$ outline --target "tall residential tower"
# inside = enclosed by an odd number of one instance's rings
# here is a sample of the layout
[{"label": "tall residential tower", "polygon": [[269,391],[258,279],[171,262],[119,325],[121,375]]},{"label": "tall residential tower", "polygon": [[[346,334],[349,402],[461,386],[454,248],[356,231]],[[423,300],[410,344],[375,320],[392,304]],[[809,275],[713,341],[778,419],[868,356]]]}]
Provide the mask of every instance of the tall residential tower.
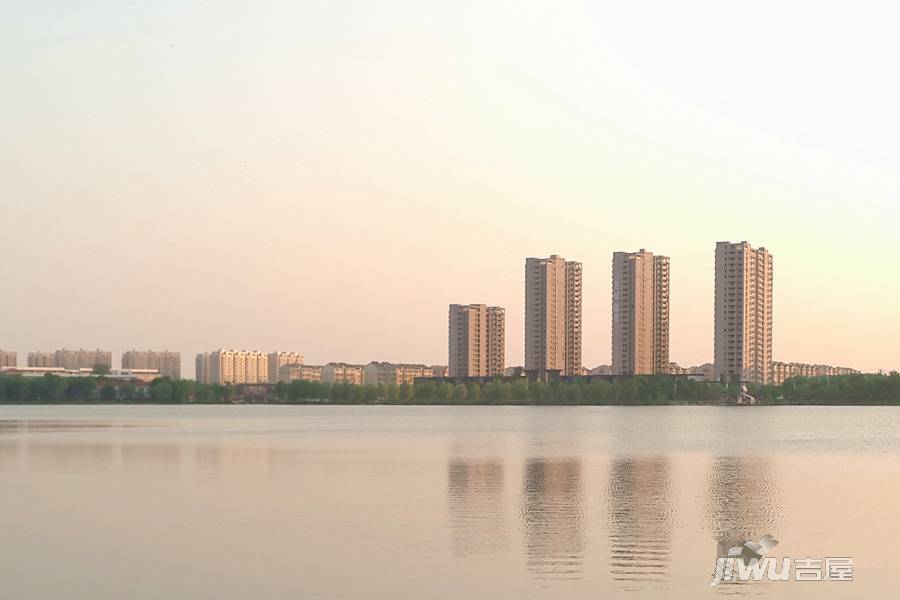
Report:
[{"label": "tall residential tower", "polygon": [[753,249],[748,242],[735,243],[717,242],[715,264],[715,373],[717,380],[729,382],[745,382],[767,384],[774,382],[772,367],[772,339],[773,257],[765,248]]},{"label": "tall residential tower", "polygon": [[582,266],[580,262],[568,261],[556,254],[546,258],[527,258],[525,268],[525,369],[531,377],[542,379],[554,374],[565,376],[580,375],[582,366]]},{"label": "tall residential tower", "polygon": [[478,304],[465,305],[453,304],[449,306],[448,350],[449,354],[449,377],[479,377],[502,376],[505,368],[505,310],[501,307]]},{"label": "tall residential tower", "polygon": [[619,375],[666,373],[669,369],[669,257],[656,256],[642,248],[638,253],[615,252],[613,256],[612,309],[612,373]]},{"label": "tall residential tower", "polygon": [[14,351],[8,351],[0,350],[0,367],[17,367],[17,353]]}]

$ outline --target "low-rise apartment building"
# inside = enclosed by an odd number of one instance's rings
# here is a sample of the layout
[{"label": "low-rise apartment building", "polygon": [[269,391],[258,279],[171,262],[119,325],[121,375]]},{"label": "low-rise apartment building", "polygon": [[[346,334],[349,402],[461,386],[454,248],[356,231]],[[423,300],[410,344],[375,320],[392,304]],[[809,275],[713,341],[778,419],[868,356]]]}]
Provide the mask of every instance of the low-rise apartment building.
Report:
[{"label": "low-rise apartment building", "polygon": [[411,364],[382,362],[372,361],[364,367],[364,383],[374,385],[393,384],[397,385],[414,383],[415,379],[422,378],[446,376],[446,367],[440,366],[429,366],[422,364]]},{"label": "low-rise apartment building", "polygon": [[356,385],[363,385],[364,381],[364,366],[344,363],[336,363],[332,362],[327,364],[322,367],[322,381],[326,383],[346,383]]},{"label": "low-rise apartment building", "polygon": [[323,366],[319,365],[287,364],[278,368],[279,376],[278,381],[288,383],[295,381],[299,381],[322,382],[322,376]]},{"label": "low-rise apartment building", "polygon": [[774,361],[772,365],[775,385],[781,385],[784,381],[793,377],[828,377],[855,374],[860,372],[851,368],[817,364],[795,363],[789,363]]},{"label": "low-rise apartment building", "polygon": [[289,365],[302,365],[304,361],[303,353],[295,352],[276,351],[268,354],[268,383],[275,383],[279,381],[280,375],[279,371],[282,366]]}]

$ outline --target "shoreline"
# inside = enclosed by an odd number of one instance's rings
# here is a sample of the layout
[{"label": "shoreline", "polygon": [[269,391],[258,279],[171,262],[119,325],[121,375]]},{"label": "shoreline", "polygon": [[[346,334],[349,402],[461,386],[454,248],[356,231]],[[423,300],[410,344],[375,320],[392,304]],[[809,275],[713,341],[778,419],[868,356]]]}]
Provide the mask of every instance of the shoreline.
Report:
[{"label": "shoreline", "polygon": [[449,406],[470,407],[650,407],[713,407],[748,408],[802,406],[833,407],[859,407],[900,406],[900,401],[894,402],[870,403],[849,401],[839,402],[793,402],[771,403],[762,402],[755,405],[737,405],[729,402],[707,403],[663,402],[611,403],[524,402],[478,403],[438,402],[416,402],[396,403],[374,402],[335,402],[325,400],[321,401],[289,402],[112,402],[0,402],[0,407],[17,406],[82,406],[86,407],[109,406],[217,406],[330,406],[341,407],[364,406],[405,407]]}]

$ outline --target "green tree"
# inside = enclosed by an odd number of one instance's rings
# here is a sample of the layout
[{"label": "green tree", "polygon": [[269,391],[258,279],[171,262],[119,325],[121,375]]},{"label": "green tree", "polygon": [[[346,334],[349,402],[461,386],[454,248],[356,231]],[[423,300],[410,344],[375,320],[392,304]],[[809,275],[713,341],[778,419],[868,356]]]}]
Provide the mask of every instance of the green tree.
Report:
[{"label": "green tree", "polygon": [[464,383],[460,383],[453,386],[452,398],[453,402],[457,403],[461,403],[465,402],[468,397],[468,389]]},{"label": "green tree", "polygon": [[194,401],[198,403],[210,403],[215,401],[213,394],[213,387],[209,385],[197,384],[194,390]]},{"label": "green tree", "polygon": [[569,384],[564,387],[564,399],[567,404],[579,404],[581,401],[581,390],[582,386],[578,384]]},{"label": "green tree", "polygon": [[528,382],[520,378],[510,384],[510,398],[518,402],[522,402],[529,398],[529,387]]},{"label": "green tree", "polygon": [[83,402],[90,401],[93,397],[96,383],[93,377],[74,377],[67,380],[66,399],[75,402]]},{"label": "green tree", "polygon": [[453,395],[453,385],[449,383],[444,382],[436,386],[436,395],[435,399],[443,403],[447,403],[452,399]]},{"label": "green tree", "polygon": [[434,399],[436,396],[436,387],[433,382],[417,383],[413,389],[413,394],[416,401],[428,401]]},{"label": "green tree", "polygon": [[398,393],[398,401],[404,403],[410,402],[413,398],[414,388],[410,383],[404,383],[399,386]]},{"label": "green tree", "polygon": [[394,383],[391,383],[384,386],[384,398],[385,402],[390,403],[397,403],[400,399],[400,393],[401,391],[398,385]]},{"label": "green tree", "polygon": [[501,398],[502,394],[503,384],[498,380],[493,380],[484,386],[482,390],[484,400],[488,403],[497,403]]},{"label": "green tree", "polygon": [[117,389],[113,385],[107,384],[100,387],[100,398],[105,402],[113,402],[118,399]]},{"label": "green tree", "polygon": [[166,380],[159,380],[159,379],[152,382],[149,388],[150,399],[154,402],[162,403],[171,402],[173,390],[172,384]]},{"label": "green tree", "polygon": [[375,385],[371,384],[367,384],[364,388],[363,395],[363,400],[367,403],[375,403],[378,399],[378,389]]},{"label": "green tree", "polygon": [[121,386],[119,390],[120,396],[124,401],[130,402],[135,400],[137,393],[137,388],[133,383],[129,382]]}]

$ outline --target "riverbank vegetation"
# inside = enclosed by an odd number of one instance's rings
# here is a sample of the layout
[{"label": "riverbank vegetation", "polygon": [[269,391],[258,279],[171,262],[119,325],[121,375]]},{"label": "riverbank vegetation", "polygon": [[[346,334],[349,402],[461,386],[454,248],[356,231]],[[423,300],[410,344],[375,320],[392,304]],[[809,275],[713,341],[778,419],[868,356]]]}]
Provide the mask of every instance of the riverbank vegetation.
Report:
[{"label": "riverbank vegetation", "polygon": [[[158,379],[146,385],[101,377],[61,377],[49,374],[42,377],[0,376],[0,403],[225,403],[236,402],[295,404],[309,403],[358,404],[618,405],[718,404],[737,396],[737,387],[662,376],[645,376],[613,381],[577,382],[528,382],[523,379],[477,383],[426,382],[415,385],[356,385],[300,381],[263,386],[206,385],[189,380]],[[793,378],[778,386],[750,386],[750,392],[759,398],[761,404],[900,405],[900,376],[893,372],[889,375],[854,375],[814,378]]]}]

